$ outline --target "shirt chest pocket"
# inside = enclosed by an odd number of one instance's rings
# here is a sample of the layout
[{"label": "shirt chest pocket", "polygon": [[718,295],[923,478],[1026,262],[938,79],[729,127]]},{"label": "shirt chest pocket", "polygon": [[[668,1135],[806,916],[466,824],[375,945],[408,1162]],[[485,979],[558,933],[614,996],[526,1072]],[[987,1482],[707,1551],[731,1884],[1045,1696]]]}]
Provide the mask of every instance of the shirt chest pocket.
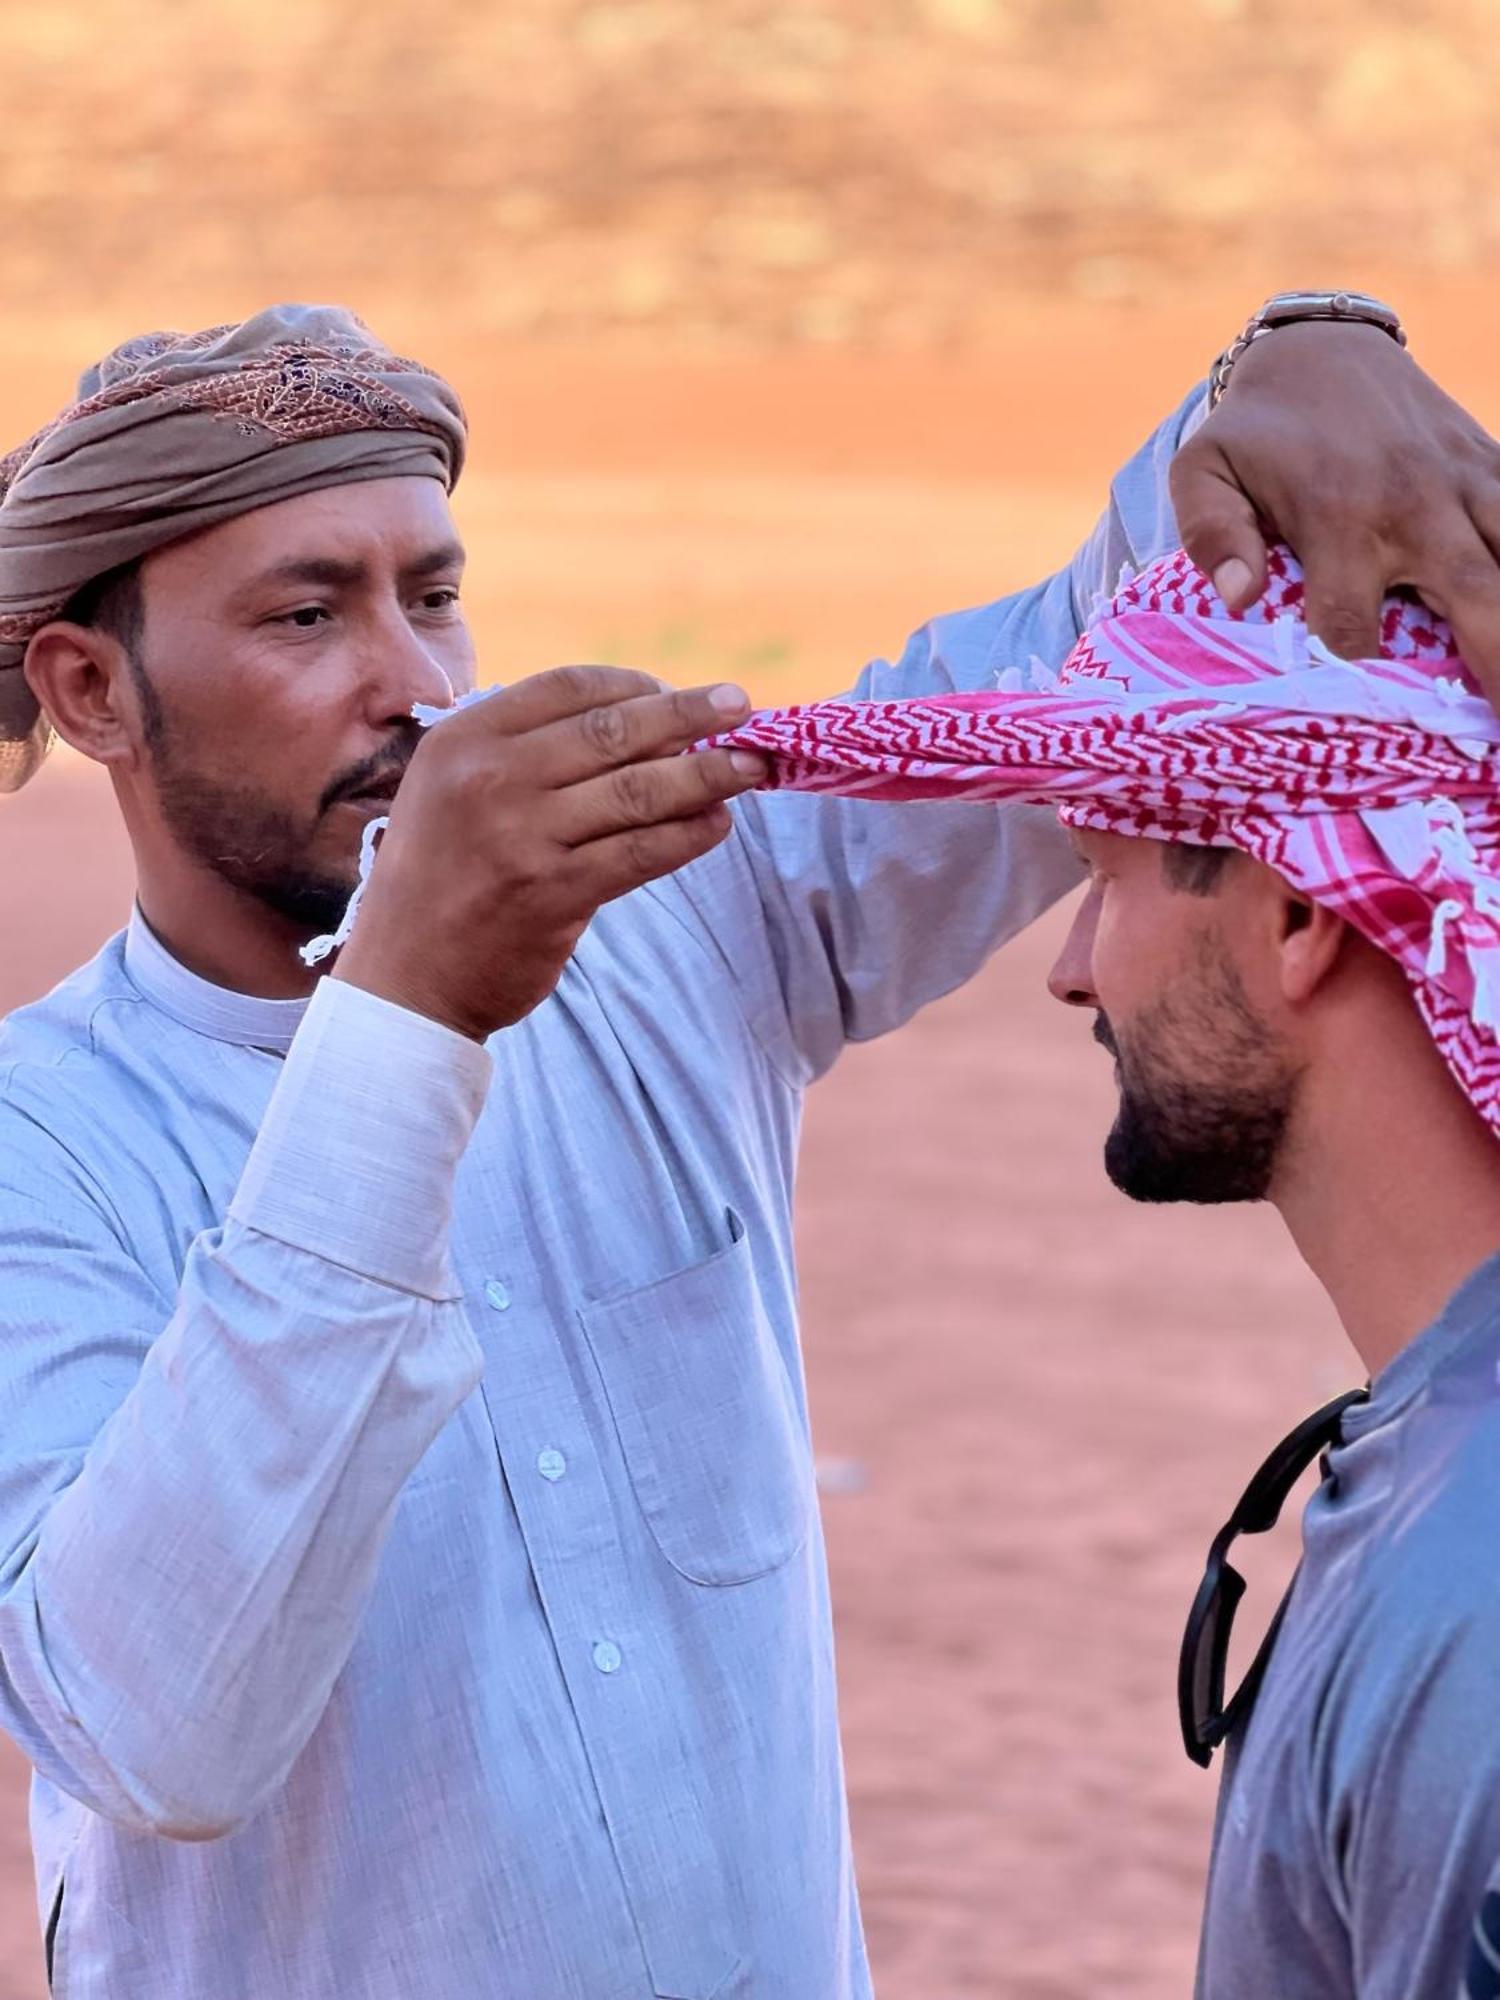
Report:
[{"label": "shirt chest pocket", "polygon": [[699,1585],[723,1586],[747,1583],[785,1564],[807,1541],[812,1507],[811,1458],[807,1435],[779,1347],[761,1301],[743,1223],[729,1212],[730,1245],[704,1263],[580,1310],[580,1320],[600,1375],[638,1504],[661,1552],[680,1574]]}]

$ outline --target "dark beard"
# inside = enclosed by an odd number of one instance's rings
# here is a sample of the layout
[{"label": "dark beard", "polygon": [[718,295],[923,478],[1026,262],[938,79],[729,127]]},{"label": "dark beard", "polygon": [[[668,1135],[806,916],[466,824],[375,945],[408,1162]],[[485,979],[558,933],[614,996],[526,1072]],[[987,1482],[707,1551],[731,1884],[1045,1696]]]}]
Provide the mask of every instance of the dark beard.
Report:
[{"label": "dark beard", "polygon": [[381,752],[344,776],[323,795],[311,825],[302,825],[290,814],[271,805],[253,789],[191,770],[180,758],[178,741],[169,735],[162,706],[141,659],[132,651],[128,657],[141,703],[160,809],[166,826],[183,849],[237,890],[249,895],[311,937],[338,929],[359,878],[354,855],[343,872],[310,870],[304,859],[315,828],[332,804],[405,766],[414,750],[418,732],[414,724],[394,752]]},{"label": "dark beard", "polygon": [[183,849],[233,887],[249,895],[311,936],[337,929],[358,879],[353,858],[344,874],[322,873],[309,869],[302,858],[309,843],[309,829],[250,789],[182,768],[159,738],[152,748],[158,803],[166,826]]},{"label": "dark beard", "polygon": [[[1119,1051],[1106,1016],[1096,1019],[1095,1038],[1117,1055],[1120,1107],[1105,1146],[1105,1168],[1116,1187],[1136,1201],[1214,1204],[1263,1200],[1270,1189],[1295,1099],[1298,1074],[1264,1023],[1257,1017],[1232,966],[1214,958],[1204,962],[1203,979],[1185,997],[1176,995],[1143,1012],[1132,1025],[1127,1050]],[[1185,1074],[1184,1055],[1206,1075]]]}]

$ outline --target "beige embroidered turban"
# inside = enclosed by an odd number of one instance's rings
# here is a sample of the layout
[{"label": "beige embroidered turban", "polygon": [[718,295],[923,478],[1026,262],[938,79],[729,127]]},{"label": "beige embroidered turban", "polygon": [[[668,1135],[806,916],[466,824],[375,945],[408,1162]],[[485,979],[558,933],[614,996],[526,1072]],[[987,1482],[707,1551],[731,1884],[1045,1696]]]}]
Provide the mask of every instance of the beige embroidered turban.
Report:
[{"label": "beige embroidered turban", "polygon": [[21,670],[28,642],[84,585],[171,542],[259,507],[329,486],[407,474],[438,476],[451,490],[462,466],[467,431],[460,400],[437,375],[385,349],[359,320],[342,308],[293,306],[271,307],[243,323],[190,334],[156,333],[129,340],[82,377],[76,402],[0,463],[0,792],[16,791],[39,765],[51,739]]}]

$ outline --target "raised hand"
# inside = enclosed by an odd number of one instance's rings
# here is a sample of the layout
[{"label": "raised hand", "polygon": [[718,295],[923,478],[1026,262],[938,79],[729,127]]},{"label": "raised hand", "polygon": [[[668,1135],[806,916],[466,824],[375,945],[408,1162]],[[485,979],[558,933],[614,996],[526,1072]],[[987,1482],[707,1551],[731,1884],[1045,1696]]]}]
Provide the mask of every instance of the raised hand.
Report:
[{"label": "raised hand", "polygon": [[1406,584],[1452,623],[1466,662],[1500,708],[1500,445],[1382,332],[1366,325],[1316,323],[1285,326],[1258,340],[1239,357],[1221,404],[1173,461],[1172,495],[1184,547],[1234,610],[1254,601],[1265,584],[1265,538],[1284,539],[1299,556],[1307,575],[1307,622],[1332,650],[1348,658],[1377,655],[1381,601],[1391,587]]},{"label": "raised hand", "polygon": [[736,686],[668,692],[645,674],[608,667],[563,667],[520,681],[441,723],[421,743],[400,788],[360,908],[358,923],[333,974],[479,1040],[526,1015],[551,992],[585,927],[600,906],[710,851],[731,829],[727,801],[754,786],[765,773],[764,759],[720,749],[680,753],[746,717],[750,700]]}]

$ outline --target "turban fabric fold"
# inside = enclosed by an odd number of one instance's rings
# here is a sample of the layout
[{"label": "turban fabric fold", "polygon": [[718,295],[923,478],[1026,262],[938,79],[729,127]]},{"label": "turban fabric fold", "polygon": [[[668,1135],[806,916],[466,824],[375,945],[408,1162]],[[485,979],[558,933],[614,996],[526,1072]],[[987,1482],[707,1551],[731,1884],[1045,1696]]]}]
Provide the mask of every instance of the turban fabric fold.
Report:
[{"label": "turban fabric fold", "polygon": [[1500,721],[1463,667],[1448,626],[1412,599],[1389,599],[1382,620],[1382,658],[1352,664],[1337,659],[1310,636],[1302,616],[1303,579],[1291,552],[1274,548],[1266,596],[1244,616],[1231,618],[1207,581],[1180,551],[1140,573],[1093,622],[1059,673],[1009,671],[995,692],[870,703],[827,702],[759,714],[720,741],[770,757],[769,786],[887,800],[1004,798],[1056,806],[1067,823],[1126,835],[1242,849],[1336,912],[1404,968],[1422,1015],[1450,1069],[1490,1126],[1500,1134]]},{"label": "turban fabric fold", "polygon": [[435,476],[451,489],[462,467],[465,419],[457,396],[437,375],[387,350],[352,313],[333,307],[280,306],[237,324],[190,334],[156,333],[129,340],[83,376],[76,400],[36,435],[0,461],[0,792],[14,790],[32,773],[47,748],[48,731],[21,671],[28,642],[85,585],[162,547],[259,507],[331,486],[401,475]]}]

